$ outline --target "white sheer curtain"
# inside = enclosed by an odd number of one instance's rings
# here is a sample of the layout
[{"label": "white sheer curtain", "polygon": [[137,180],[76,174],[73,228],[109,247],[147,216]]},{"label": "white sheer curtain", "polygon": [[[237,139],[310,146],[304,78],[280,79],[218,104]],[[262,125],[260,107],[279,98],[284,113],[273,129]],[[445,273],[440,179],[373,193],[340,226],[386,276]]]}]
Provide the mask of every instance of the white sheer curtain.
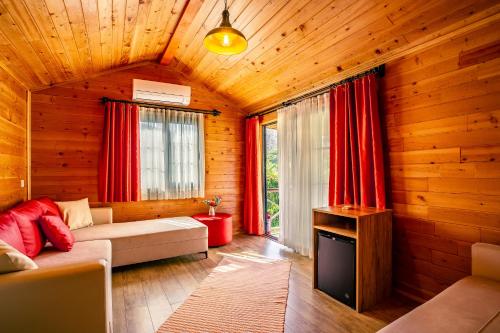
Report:
[{"label": "white sheer curtain", "polygon": [[204,114],[140,107],[141,185],[142,198],[146,200],[178,199],[182,198],[203,197],[204,191],[205,158],[204,153]]},{"label": "white sheer curtain", "polygon": [[278,110],[278,155],[279,177],[280,215],[280,242],[303,255],[311,256],[312,226],[312,209],[328,205],[329,157],[329,93],[307,99],[295,104]]}]

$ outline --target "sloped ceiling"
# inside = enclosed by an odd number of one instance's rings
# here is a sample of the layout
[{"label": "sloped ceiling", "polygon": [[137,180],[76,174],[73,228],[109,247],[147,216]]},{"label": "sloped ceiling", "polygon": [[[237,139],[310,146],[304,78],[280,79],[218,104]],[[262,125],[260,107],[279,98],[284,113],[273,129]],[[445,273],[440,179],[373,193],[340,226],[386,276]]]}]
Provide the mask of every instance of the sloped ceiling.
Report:
[{"label": "sloped ceiling", "polygon": [[494,0],[394,0],[390,1],[364,0],[228,0],[233,26],[243,31],[249,42],[248,50],[239,55],[227,57],[208,53],[203,46],[203,39],[208,31],[219,24],[223,7],[223,0],[0,0],[0,65],[31,89],[37,89],[63,82],[85,78],[99,72],[148,60],[160,61],[165,51],[170,49],[171,59],[167,65],[178,71],[237,102],[246,111],[254,111],[277,103],[319,86],[336,81],[394,58],[403,56],[409,51],[426,45],[439,38],[452,38],[457,31],[487,24],[499,25],[500,4]]},{"label": "sloped ceiling", "polygon": [[154,0],[0,0],[0,62],[31,88],[35,88],[84,77],[89,74],[140,61],[157,59],[159,54],[163,52],[176,26],[186,1]]}]

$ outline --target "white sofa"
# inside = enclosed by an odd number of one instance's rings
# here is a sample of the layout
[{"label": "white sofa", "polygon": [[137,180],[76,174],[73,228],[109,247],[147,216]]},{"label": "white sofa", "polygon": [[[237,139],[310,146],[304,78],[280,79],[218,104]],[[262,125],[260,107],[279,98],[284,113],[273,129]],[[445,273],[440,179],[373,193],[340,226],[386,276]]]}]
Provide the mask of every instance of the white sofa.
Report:
[{"label": "white sofa", "polygon": [[112,224],[112,208],[91,208],[94,223],[92,227],[74,230],[73,233],[77,242],[96,240],[110,240],[112,245],[112,267],[127,265],[195,253],[202,253],[207,254],[208,246],[208,230],[206,226],[190,217],[178,217],[119,223]]},{"label": "white sofa", "polygon": [[472,246],[472,275],[457,282],[430,300],[379,331],[381,333],[394,333],[398,332],[413,333],[421,332],[432,333],[474,333],[478,332],[487,333],[500,332],[500,246],[482,243],[477,243]]},{"label": "white sofa", "polygon": [[62,252],[46,247],[34,260],[40,268],[33,270],[17,272],[0,275],[0,332],[17,333],[108,333],[112,332],[112,313],[111,268],[118,266],[201,252],[206,256],[208,248],[208,232],[205,225],[189,217],[181,217],[112,224],[112,208],[91,208],[94,226],[74,231],[76,241],[71,252]]}]

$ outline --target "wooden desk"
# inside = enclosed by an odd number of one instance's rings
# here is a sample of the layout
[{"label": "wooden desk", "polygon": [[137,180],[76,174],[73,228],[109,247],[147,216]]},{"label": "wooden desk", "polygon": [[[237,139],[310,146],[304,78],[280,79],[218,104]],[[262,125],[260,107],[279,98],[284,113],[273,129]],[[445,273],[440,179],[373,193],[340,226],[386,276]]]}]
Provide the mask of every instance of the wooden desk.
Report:
[{"label": "wooden desk", "polygon": [[392,210],[380,210],[372,208],[344,210],[337,206],[313,209],[313,253],[314,259],[313,282],[313,288],[317,289],[317,275],[318,269],[317,262],[318,232],[321,230],[356,239],[356,311],[361,312],[390,296],[392,279]]}]

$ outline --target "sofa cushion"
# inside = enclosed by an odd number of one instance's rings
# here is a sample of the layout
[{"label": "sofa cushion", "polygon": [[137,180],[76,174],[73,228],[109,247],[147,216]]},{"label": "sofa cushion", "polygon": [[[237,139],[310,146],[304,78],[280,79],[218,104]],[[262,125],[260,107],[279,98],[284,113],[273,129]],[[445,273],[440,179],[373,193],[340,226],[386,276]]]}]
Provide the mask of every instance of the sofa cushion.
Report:
[{"label": "sofa cushion", "polygon": [[500,332],[500,310],[499,310],[496,315],[492,318],[483,326],[479,332],[482,333],[496,333]]},{"label": "sofa cushion", "polygon": [[47,215],[54,215],[62,217],[58,206],[53,200],[48,197],[42,197],[35,200],[42,206],[43,211],[42,214]]},{"label": "sofa cushion", "polygon": [[64,222],[69,226],[70,230],[75,230],[81,228],[87,227],[93,225],[93,222],[88,200],[88,197],[80,200],[60,202],[56,202],[62,215]]},{"label": "sofa cushion", "polygon": [[38,221],[43,212],[42,206],[36,200],[29,200],[18,205],[10,210],[10,212],[17,223],[22,237],[25,249],[25,254],[31,258],[33,258],[39,254],[46,242],[46,240],[40,229]]},{"label": "sofa cushion", "polygon": [[44,215],[40,217],[40,225],[44,234],[53,246],[57,249],[61,251],[66,251],[66,252],[71,250],[75,241],[74,237],[69,228],[62,220],[60,216],[50,215]]},{"label": "sofa cushion", "polygon": [[146,244],[140,247],[127,248],[123,248],[119,250],[112,249],[113,263],[113,267],[117,267],[127,265],[152,261],[169,258],[192,254],[202,253],[208,250],[208,238],[200,238],[198,239],[184,240],[176,242],[171,242],[159,244],[146,245]]},{"label": "sofa cushion", "polygon": [[203,224],[190,217],[176,217],[169,218],[110,224],[98,225],[73,231],[77,242],[98,239],[108,239],[112,241],[113,247],[113,251],[118,251],[123,249],[127,249],[179,241],[204,238],[207,238],[207,227]]},{"label": "sofa cushion", "polygon": [[467,332],[477,332],[496,315],[500,307],[500,282],[476,276],[469,276],[457,282],[430,300],[394,322],[380,331],[385,333],[392,332],[408,332],[406,333],[426,332],[431,333],[436,332],[452,332],[456,333]]},{"label": "sofa cushion", "polygon": [[24,244],[22,236],[17,223],[13,218],[9,212],[0,214],[0,240],[2,240],[22,253],[26,255],[26,250]]},{"label": "sofa cushion", "polygon": [[111,266],[111,244],[109,240],[95,240],[93,241],[78,242],[74,244],[73,249],[69,252],[61,252],[51,246],[47,246],[34,260],[39,267],[50,267],[85,262],[91,260],[105,259]]},{"label": "sofa cushion", "polygon": [[22,253],[16,249],[5,242],[0,240],[0,274],[33,269],[37,269],[38,267],[32,260]]}]

